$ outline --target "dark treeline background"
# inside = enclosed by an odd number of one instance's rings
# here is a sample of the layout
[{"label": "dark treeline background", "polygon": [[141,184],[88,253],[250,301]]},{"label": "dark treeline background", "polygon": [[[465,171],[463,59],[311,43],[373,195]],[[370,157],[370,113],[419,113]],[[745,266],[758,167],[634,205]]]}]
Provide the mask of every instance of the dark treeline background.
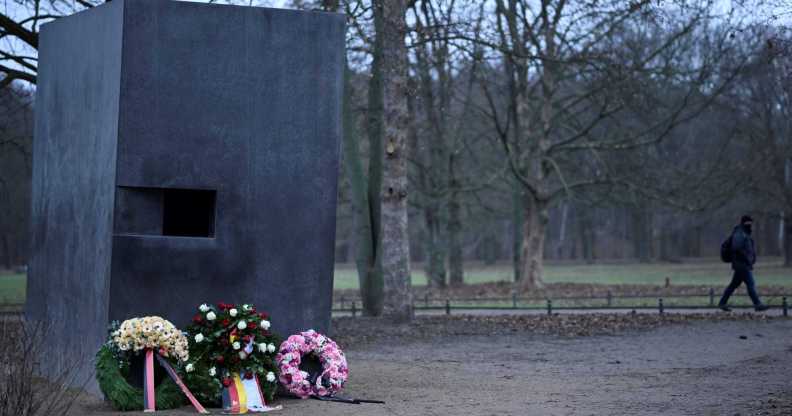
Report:
[{"label": "dark treeline background", "polygon": [[[348,17],[343,144],[336,245],[337,261],[357,264],[362,292],[382,286],[381,187],[388,174],[382,163],[396,153],[393,130],[406,134],[410,258],[426,271],[431,286],[464,284],[466,262],[509,262],[522,289],[541,287],[543,260],[677,262],[686,257],[716,257],[720,244],[743,213],[754,215],[759,255],[783,257],[787,266],[792,266],[792,38],[788,23],[792,12],[783,2],[664,1],[464,0],[294,0],[285,7],[344,12]],[[97,3],[25,2],[0,22],[0,35],[18,40],[2,51],[0,106],[0,266],[24,265],[26,256],[32,120],[38,25]],[[394,15],[382,11],[404,10],[408,123],[386,126],[384,67],[394,52],[388,29]]]}]

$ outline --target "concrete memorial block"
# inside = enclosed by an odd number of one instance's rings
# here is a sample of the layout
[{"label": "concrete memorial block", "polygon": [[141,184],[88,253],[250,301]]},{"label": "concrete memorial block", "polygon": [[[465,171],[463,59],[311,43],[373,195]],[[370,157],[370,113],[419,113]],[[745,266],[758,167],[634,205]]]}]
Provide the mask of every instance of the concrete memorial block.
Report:
[{"label": "concrete memorial block", "polygon": [[26,316],[52,322],[54,347],[68,354],[66,359],[91,357],[105,339],[108,321],[157,314],[185,327],[200,302],[253,303],[273,314],[273,328],[284,335],[310,328],[328,331],[331,310],[338,159],[341,130],[342,79],[344,64],[344,17],[340,14],[215,5],[159,0],[117,0],[43,26],[41,33],[36,107],[32,215],[32,243]]}]

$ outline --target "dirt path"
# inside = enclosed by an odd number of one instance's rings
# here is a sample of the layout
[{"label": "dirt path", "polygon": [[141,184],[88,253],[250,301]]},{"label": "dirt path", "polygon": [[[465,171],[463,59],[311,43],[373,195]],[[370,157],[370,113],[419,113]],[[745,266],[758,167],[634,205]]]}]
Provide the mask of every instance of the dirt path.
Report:
[{"label": "dirt path", "polygon": [[[702,415],[792,415],[792,320],[776,319],[767,321],[698,322],[663,327],[647,331],[630,331],[621,335],[566,338],[525,334],[463,337],[456,336],[428,341],[371,343],[359,349],[347,348],[352,376],[345,392],[346,396],[386,400],[386,405],[353,405],[293,400],[279,400],[286,408],[277,415],[323,414],[328,415]],[[105,414],[99,405],[84,404],[73,414]],[[190,414],[184,410],[169,414]]]}]

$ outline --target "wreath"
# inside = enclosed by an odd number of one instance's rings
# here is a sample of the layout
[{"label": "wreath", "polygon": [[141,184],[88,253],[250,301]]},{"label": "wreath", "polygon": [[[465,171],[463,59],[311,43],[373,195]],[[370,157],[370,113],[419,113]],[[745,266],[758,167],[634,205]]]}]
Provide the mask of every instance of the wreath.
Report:
[{"label": "wreath", "polygon": [[257,311],[254,305],[245,304],[241,305],[218,303],[218,305],[201,304],[198,308],[198,312],[193,318],[192,324],[187,328],[191,358],[186,365],[184,381],[199,401],[219,406],[223,387],[228,387],[232,382],[233,374],[238,374],[243,378],[251,379],[258,375],[264,397],[268,402],[272,400],[277,390],[277,369],[274,359],[278,338],[269,331],[271,324],[267,313]]},{"label": "wreath", "polygon": [[[96,376],[100,389],[105,397],[115,409],[124,411],[133,410],[143,410],[143,389],[129,383],[131,360],[142,357],[144,351],[149,347],[170,361],[177,363],[188,359],[187,339],[172,323],[159,317],[154,316],[126,320],[120,326],[117,321],[112,322],[109,329],[110,334],[107,341],[99,350],[96,357]],[[184,396],[179,387],[167,377],[155,389],[157,409],[170,409],[180,407],[183,403]]]},{"label": "wreath", "polygon": [[[313,396],[332,396],[343,388],[348,376],[348,368],[346,358],[342,351],[333,340],[312,330],[310,330],[289,337],[281,346],[276,358],[280,372],[280,381],[289,392],[303,399]],[[312,364],[318,361],[318,365]]]}]

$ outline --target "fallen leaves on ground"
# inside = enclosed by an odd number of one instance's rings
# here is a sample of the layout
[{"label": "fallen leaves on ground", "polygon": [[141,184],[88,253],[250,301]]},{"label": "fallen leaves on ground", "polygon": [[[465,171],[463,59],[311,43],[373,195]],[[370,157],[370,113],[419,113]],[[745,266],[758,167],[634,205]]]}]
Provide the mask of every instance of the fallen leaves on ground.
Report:
[{"label": "fallen leaves on ground", "polygon": [[758,314],[648,314],[640,313],[612,314],[591,314],[525,315],[462,315],[440,316],[416,316],[411,324],[393,325],[381,318],[359,317],[345,317],[333,318],[332,336],[342,347],[349,348],[372,343],[389,342],[429,341],[459,336],[487,336],[517,333],[569,337],[618,334],[625,331],[650,329],[666,325],[705,321],[747,320],[754,321],[764,321],[772,319],[781,319]]}]

